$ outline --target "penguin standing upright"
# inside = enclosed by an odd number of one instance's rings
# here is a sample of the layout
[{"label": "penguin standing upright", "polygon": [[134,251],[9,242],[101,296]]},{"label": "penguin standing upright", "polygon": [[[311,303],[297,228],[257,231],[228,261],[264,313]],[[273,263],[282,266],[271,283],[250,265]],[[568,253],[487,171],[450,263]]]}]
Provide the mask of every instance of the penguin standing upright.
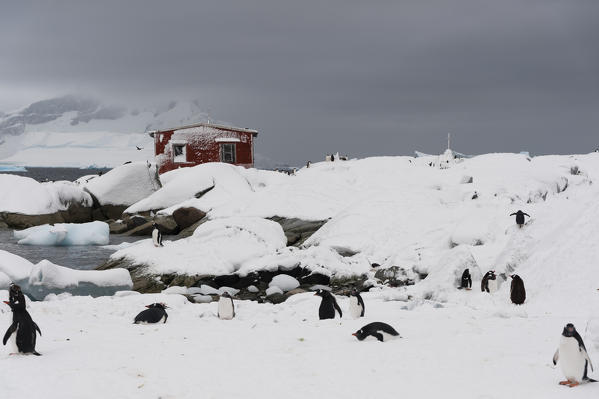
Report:
[{"label": "penguin standing upright", "polygon": [[41,356],[35,349],[37,332],[41,335],[41,331],[36,323],[32,319],[26,309],[26,305],[25,298],[19,286],[15,284],[11,284],[9,290],[9,301],[3,301],[9,305],[13,313],[13,320],[11,326],[7,329],[2,342],[5,346],[10,337],[15,340],[16,348],[20,353],[31,353],[37,356]]},{"label": "penguin standing upright", "polygon": [[153,223],[152,237],[153,243],[155,247],[161,247],[163,246],[162,241],[162,234],[156,223]]},{"label": "penguin standing upright", "polygon": [[334,296],[330,292],[326,290],[318,289],[314,295],[322,297],[321,303],[319,309],[319,319],[334,319],[335,315],[335,309],[339,314],[342,318],[342,312]]},{"label": "penguin standing upright", "polygon": [[366,325],[352,335],[357,337],[357,339],[361,341],[370,336],[375,338],[382,342],[398,337],[401,338],[396,330],[388,324],[380,322],[374,322]]},{"label": "penguin standing upright", "polygon": [[462,276],[461,277],[461,282],[459,287],[457,288],[461,289],[465,289],[470,290],[472,286],[472,281],[470,273],[468,268],[466,268],[463,272]]},{"label": "penguin standing upright", "polygon": [[589,365],[593,372],[593,367],[582,339],[576,330],[573,324],[569,323],[564,328],[560,340],[560,344],[553,357],[553,364],[556,365],[559,359],[561,369],[567,380],[559,382],[560,385],[567,385],[571,387],[578,386],[582,381],[597,382],[589,378],[587,374]]},{"label": "penguin standing upright", "polygon": [[141,312],[136,316],[134,320],[134,324],[143,324],[160,323],[158,322],[166,323],[168,315],[165,309],[169,308],[164,303],[154,303],[145,307],[149,308]]},{"label": "penguin standing upright", "polygon": [[497,278],[494,270],[490,270],[484,275],[482,280],[481,283],[481,291],[484,292],[492,293],[496,291],[498,287],[497,286]]},{"label": "penguin standing upright", "polygon": [[520,305],[524,303],[526,298],[526,293],[523,281],[518,275],[514,274],[510,276],[512,279],[510,290],[510,296],[512,303]]},{"label": "penguin standing upright", "polygon": [[364,316],[365,310],[365,306],[362,297],[356,289],[353,289],[350,294],[349,301],[349,312],[351,316],[355,319]]},{"label": "penguin standing upright", "polygon": [[230,320],[235,317],[235,312],[233,300],[231,296],[228,292],[224,292],[220,297],[218,304],[218,317],[223,320]]},{"label": "penguin standing upright", "polygon": [[519,228],[522,228],[525,222],[525,216],[531,217],[528,214],[520,210],[519,210],[516,212],[509,215],[512,216],[516,215],[516,222]]}]

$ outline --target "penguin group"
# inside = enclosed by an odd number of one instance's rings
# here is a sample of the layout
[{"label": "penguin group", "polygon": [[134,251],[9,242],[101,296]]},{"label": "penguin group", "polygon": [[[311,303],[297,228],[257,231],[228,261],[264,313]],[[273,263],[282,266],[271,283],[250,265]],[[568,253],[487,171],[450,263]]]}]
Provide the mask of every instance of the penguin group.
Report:
[{"label": "penguin group", "polygon": [[[513,274],[509,276],[512,280],[510,287],[510,299],[513,304],[520,305],[524,303],[526,299],[526,292],[522,278],[516,274]],[[499,287],[497,273],[493,270],[489,270],[483,277],[481,281],[481,292],[492,293],[496,292]],[[464,289],[468,290],[471,289],[472,283],[472,278],[468,268],[463,271],[458,289]]]}]

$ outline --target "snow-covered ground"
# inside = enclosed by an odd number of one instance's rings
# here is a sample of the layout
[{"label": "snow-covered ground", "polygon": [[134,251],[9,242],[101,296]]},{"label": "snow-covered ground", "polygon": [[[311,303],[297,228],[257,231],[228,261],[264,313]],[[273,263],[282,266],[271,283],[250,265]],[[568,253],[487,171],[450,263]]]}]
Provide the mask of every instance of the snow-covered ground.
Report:
[{"label": "snow-covered ground", "polygon": [[[321,321],[317,318],[319,298],[310,293],[297,295],[280,305],[236,301],[236,318],[230,322],[216,318],[217,303],[191,304],[179,295],[138,295],[96,298],[70,297],[30,304],[29,311],[44,333],[38,340],[37,350],[44,356],[9,356],[5,348],[0,355],[0,373],[3,377],[3,394],[7,397],[31,397],[32,393],[43,393],[44,398],[118,397],[137,398],[264,398],[347,397],[384,398],[410,397],[475,398],[563,398],[595,398],[599,389],[596,383],[571,389],[556,384],[563,378],[550,362],[564,324],[571,321],[579,328],[593,359],[598,359],[599,336],[590,337],[584,332],[589,315],[579,309],[556,309],[549,307],[543,311],[509,305],[504,292],[488,301],[483,293],[472,291],[459,293],[470,298],[472,306],[448,305],[439,309],[428,303],[408,311],[404,302],[383,301],[377,293],[365,294],[366,317],[357,321],[349,318]],[[403,338],[388,342],[369,341],[359,342],[350,334],[371,321],[384,321],[395,327]],[[165,301],[170,308],[168,322],[160,325],[132,325],[133,318],[146,304]],[[7,327],[10,322],[10,312],[3,311],[0,322]],[[338,298],[343,311],[347,309],[348,299]]]},{"label": "snow-covered ground", "polygon": [[[228,167],[204,166],[166,176],[163,188],[133,206],[170,212],[182,204],[199,206],[213,220],[200,226],[192,237],[177,241],[164,241],[164,248],[154,248],[147,240],[115,252],[115,257],[126,257],[149,264],[155,272],[224,273],[303,266],[337,275],[371,273],[372,262],[429,275],[412,286],[399,288],[375,287],[365,294],[366,318],[355,321],[349,317],[347,297],[337,297],[345,316],[341,319],[318,321],[319,298],[310,293],[296,294],[279,306],[236,300],[236,318],[227,322],[216,318],[217,303],[191,304],[179,293],[188,291],[174,286],[165,294],[121,294],[106,298],[49,296],[46,301],[28,304],[31,315],[43,330],[36,349],[44,356],[9,356],[6,348],[0,351],[0,375],[4,376],[3,391],[16,398],[42,391],[47,398],[109,397],[213,398],[248,397],[395,398],[399,397],[482,398],[595,398],[599,393],[599,384],[588,384],[572,389],[557,385],[564,376],[550,363],[564,325],[572,321],[584,339],[591,358],[599,368],[599,184],[599,154],[534,157],[510,154],[488,154],[459,162],[446,169],[428,167],[428,158],[390,157],[315,164],[293,176]],[[281,227],[262,218],[276,216],[329,221],[300,248],[285,248]],[[508,280],[493,295],[480,292],[480,277],[490,268],[504,274],[518,273],[524,280],[528,298],[522,307],[510,304]],[[373,320],[391,324],[404,337],[390,342],[358,341],[350,334]],[[169,317],[165,325],[132,325],[134,316],[152,302],[167,302]],[[457,280],[466,266],[473,274],[473,291],[456,290]],[[533,217],[519,230],[509,214],[521,208]],[[185,172],[195,185],[183,194],[178,177]],[[11,315],[6,306],[0,314],[0,325],[9,326]],[[188,198],[208,184],[216,187],[200,198]],[[16,262],[9,261],[6,274],[21,274]],[[590,376],[599,379],[599,369]],[[2,301],[8,294],[0,291]]]}]

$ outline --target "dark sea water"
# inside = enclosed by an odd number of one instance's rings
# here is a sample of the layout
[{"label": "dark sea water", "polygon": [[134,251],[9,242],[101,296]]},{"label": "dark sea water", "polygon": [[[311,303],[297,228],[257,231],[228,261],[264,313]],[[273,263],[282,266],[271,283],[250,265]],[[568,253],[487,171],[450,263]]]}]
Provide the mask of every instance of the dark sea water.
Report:
[{"label": "dark sea water", "polygon": [[[34,263],[46,259],[56,264],[74,269],[88,270],[93,269],[106,261],[109,257],[117,249],[104,246],[43,246],[19,245],[14,237],[12,229],[0,229],[0,249],[22,257]],[[134,237],[115,235],[110,235],[110,240],[109,245],[116,245],[126,242],[134,242],[147,237]]]},{"label": "dark sea water", "polygon": [[64,180],[73,181],[83,176],[87,175],[105,173],[111,169],[107,168],[98,169],[92,168],[79,168],[57,167],[50,168],[44,167],[26,167],[26,171],[21,172],[11,171],[0,171],[0,173],[7,174],[13,174],[21,176],[29,177],[41,182],[46,181],[53,181]]}]

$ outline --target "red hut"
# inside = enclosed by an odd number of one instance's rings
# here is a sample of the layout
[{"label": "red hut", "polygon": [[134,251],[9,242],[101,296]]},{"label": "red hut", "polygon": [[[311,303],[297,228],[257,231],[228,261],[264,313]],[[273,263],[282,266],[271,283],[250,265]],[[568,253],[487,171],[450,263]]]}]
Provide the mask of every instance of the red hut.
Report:
[{"label": "red hut", "polygon": [[253,167],[254,161],[253,140],[259,133],[255,130],[204,123],[199,123],[170,129],[149,132],[150,136],[154,138],[154,142],[156,159],[160,173],[183,167],[189,167],[208,162],[224,162],[246,167]]}]

